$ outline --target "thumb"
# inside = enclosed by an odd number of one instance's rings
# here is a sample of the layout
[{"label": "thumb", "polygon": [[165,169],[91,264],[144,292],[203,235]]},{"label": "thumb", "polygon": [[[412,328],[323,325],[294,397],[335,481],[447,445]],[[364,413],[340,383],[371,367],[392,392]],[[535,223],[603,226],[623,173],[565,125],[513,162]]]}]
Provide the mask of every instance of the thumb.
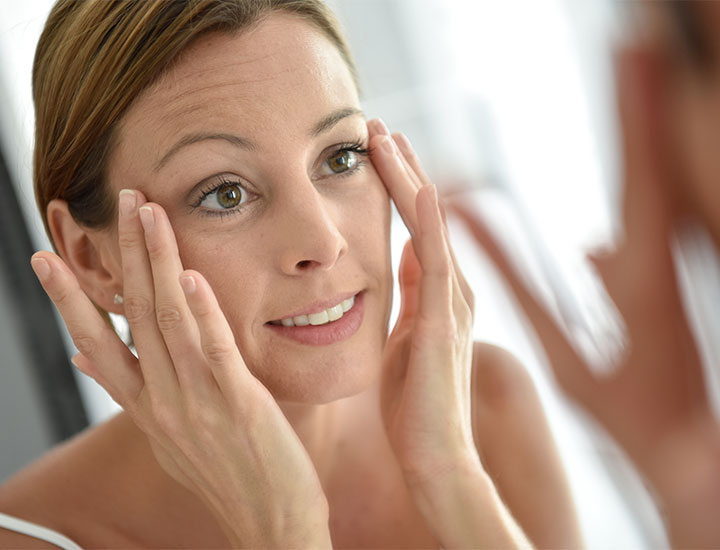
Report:
[{"label": "thumb", "polygon": [[399,269],[399,282],[401,298],[401,304],[399,316],[396,326],[400,326],[410,322],[415,316],[418,310],[419,298],[419,292],[422,276],[422,269],[413,247],[411,238],[405,244],[402,254]]}]

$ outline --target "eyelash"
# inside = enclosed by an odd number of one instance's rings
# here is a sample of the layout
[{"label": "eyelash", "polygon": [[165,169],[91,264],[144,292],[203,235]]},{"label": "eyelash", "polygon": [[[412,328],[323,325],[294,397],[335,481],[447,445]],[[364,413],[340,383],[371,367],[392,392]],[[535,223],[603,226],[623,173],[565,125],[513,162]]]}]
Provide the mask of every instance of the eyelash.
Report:
[{"label": "eyelash", "polygon": [[[366,159],[371,152],[369,148],[364,147],[361,138],[351,142],[346,142],[339,144],[323,162],[327,162],[328,159],[346,152],[354,152],[360,157],[355,165],[349,170],[331,175],[325,176],[321,179],[326,179],[330,177],[337,177],[344,178],[353,174],[366,164]],[[219,176],[211,182],[202,190],[198,199],[192,206],[192,210],[198,210],[205,199],[226,185],[239,185],[245,189],[241,182]],[[241,205],[231,209],[221,210],[200,210],[202,215],[222,218],[226,216],[236,214],[243,211],[245,205]]]}]

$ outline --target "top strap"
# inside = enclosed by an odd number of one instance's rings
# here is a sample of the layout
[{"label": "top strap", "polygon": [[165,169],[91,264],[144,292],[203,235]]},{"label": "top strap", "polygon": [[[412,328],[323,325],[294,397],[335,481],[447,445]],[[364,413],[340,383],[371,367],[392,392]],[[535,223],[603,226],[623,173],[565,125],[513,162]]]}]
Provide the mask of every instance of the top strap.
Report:
[{"label": "top strap", "polygon": [[49,542],[64,550],[83,550],[78,544],[61,534],[48,528],[5,514],[0,513],[0,528],[2,528]]}]

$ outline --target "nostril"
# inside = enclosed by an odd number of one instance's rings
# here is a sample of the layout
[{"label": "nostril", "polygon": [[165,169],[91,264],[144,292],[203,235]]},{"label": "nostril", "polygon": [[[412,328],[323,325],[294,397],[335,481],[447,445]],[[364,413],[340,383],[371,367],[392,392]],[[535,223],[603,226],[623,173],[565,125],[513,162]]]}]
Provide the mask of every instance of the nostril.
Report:
[{"label": "nostril", "polygon": [[309,260],[304,260],[297,263],[297,267],[300,269],[304,269],[308,267],[309,267],[312,262]]}]

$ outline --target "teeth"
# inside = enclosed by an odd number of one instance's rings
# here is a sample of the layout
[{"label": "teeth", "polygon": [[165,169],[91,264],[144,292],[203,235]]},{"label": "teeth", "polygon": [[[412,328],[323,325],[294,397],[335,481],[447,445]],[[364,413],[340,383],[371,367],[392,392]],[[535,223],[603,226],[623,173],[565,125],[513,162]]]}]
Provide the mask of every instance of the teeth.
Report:
[{"label": "teeth", "polygon": [[303,315],[292,318],[293,324],[295,326],[306,326],[310,323],[309,319],[307,315]]},{"label": "teeth", "polygon": [[287,327],[312,325],[314,326],[323,325],[338,320],[348,311],[354,306],[354,296],[337,305],[320,312],[307,315],[303,315],[271,322],[271,324],[280,325]]},{"label": "teeth", "polygon": [[342,305],[340,304],[333,307],[327,310],[326,309],[329,321],[334,321],[340,319],[343,315]]}]

